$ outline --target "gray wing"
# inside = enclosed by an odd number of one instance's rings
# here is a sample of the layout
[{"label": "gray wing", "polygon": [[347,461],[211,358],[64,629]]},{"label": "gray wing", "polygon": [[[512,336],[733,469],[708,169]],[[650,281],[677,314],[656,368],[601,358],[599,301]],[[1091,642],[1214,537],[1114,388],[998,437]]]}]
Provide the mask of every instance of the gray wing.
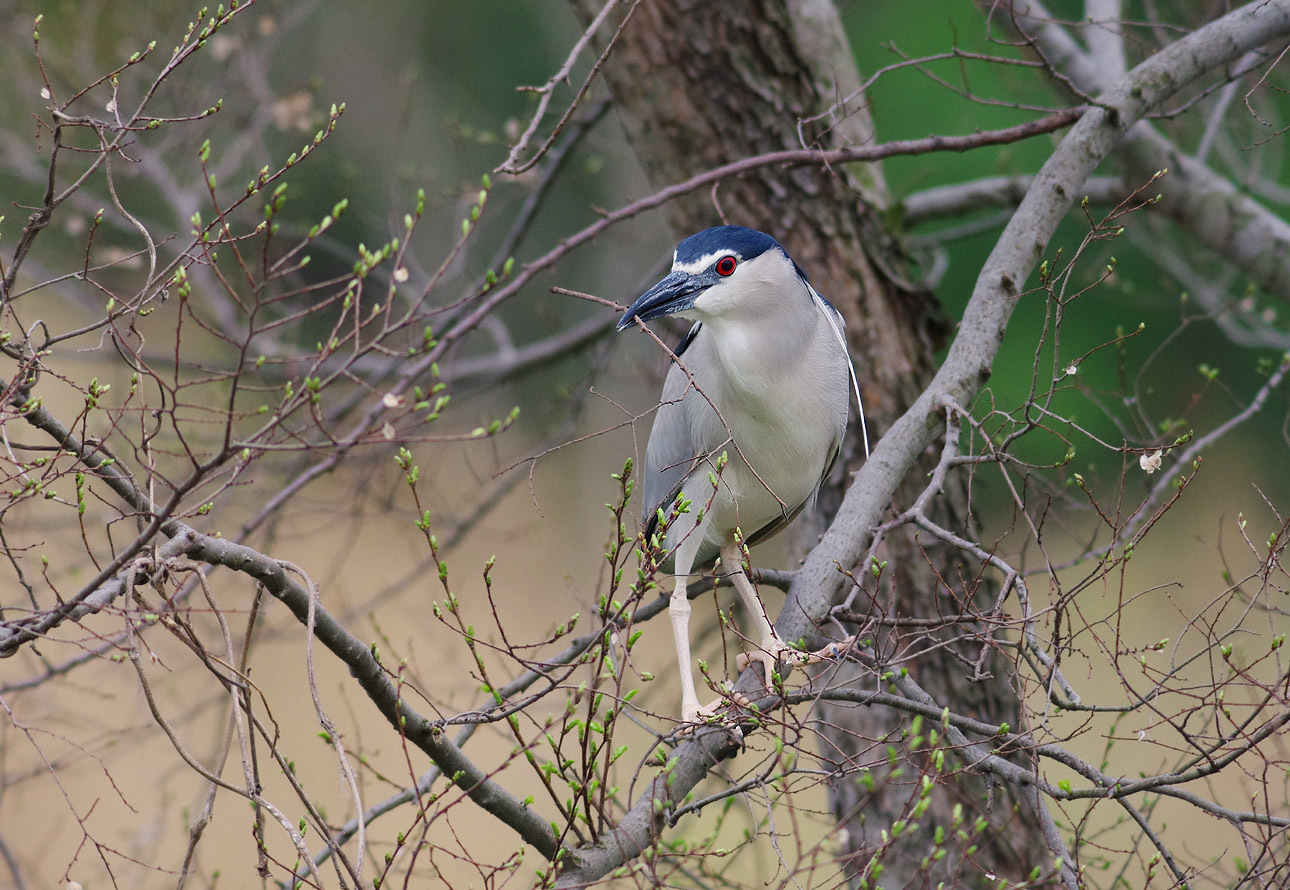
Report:
[{"label": "gray wing", "polygon": [[[709,441],[700,431],[713,425],[699,422],[699,415],[711,411],[711,407],[691,384],[685,371],[674,363],[668,371],[647,448],[642,483],[642,518],[647,536],[655,533],[658,524],[657,515],[660,508],[666,511],[674,501],[688,475],[715,449],[723,443],[719,440]],[[679,357],[684,353],[691,374],[705,363],[707,342],[700,335],[702,324],[695,324],[674,352]],[[700,553],[696,566],[715,558],[716,553]]]},{"label": "gray wing", "polygon": [[[685,478],[694,468],[700,459],[718,444],[696,441],[695,425],[692,420],[695,411],[708,407],[696,390],[690,385],[688,375],[674,363],[668,371],[647,448],[643,481],[642,518],[652,533],[659,508],[667,508],[675,498]],[[690,346],[700,328],[696,324],[676,352],[678,357],[685,347]]]},{"label": "gray wing", "polygon": [[[812,287],[810,287],[811,294],[816,298],[825,318],[838,342],[847,365],[851,390],[854,394],[859,415],[861,443],[867,461],[870,451],[867,426],[857,373],[850,353],[845,334],[845,320],[841,313]],[[849,417],[849,398],[840,413],[838,438],[835,448],[828,461],[820,485],[827,478],[835,463],[847,428]]]}]

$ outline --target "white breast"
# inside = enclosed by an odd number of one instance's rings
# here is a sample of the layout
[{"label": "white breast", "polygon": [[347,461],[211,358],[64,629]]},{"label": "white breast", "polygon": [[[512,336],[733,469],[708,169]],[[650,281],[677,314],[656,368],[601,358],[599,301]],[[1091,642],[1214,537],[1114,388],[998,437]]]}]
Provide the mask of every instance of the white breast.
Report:
[{"label": "white breast", "polygon": [[[728,463],[704,525],[708,546],[718,546],[735,526],[747,537],[794,514],[813,495],[846,427],[849,393],[849,363],[823,311],[800,313],[800,306],[783,325],[764,318],[707,321],[682,360],[703,392],[722,410],[720,418],[695,388],[685,394],[693,441],[716,453],[726,451]],[[699,505],[711,497],[710,464],[701,463],[682,488]]]}]

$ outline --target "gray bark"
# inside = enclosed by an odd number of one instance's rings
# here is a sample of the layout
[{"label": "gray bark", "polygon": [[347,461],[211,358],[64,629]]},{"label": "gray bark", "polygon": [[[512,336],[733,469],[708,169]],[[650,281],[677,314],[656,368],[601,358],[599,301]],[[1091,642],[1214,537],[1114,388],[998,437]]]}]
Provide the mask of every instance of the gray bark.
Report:
[{"label": "gray bark", "polygon": [[[1248,276],[1269,294],[1282,299],[1290,298],[1290,225],[1210,166],[1185,152],[1149,121],[1140,121],[1128,132],[1119,149],[1125,193],[1141,186],[1156,172],[1167,169],[1169,173],[1154,184],[1151,193],[1163,196],[1161,208],[1187,233]],[[1096,42],[1086,53],[1066,29],[1061,26],[1037,0],[1018,2],[1000,22],[1009,24],[1013,22],[1040,47],[1048,61],[1077,88],[1094,95],[1103,85],[1104,69],[1099,65]],[[1231,67],[1245,71],[1254,64],[1248,55]],[[1088,32],[1104,38],[1108,32],[1095,27]]]},{"label": "gray bark", "polygon": [[[819,545],[811,552],[795,582],[776,628],[788,640],[809,636],[846,584],[836,566],[852,566],[864,556],[873,532],[943,426],[941,413],[947,401],[969,404],[986,379],[1020,291],[1082,185],[1142,115],[1200,75],[1290,31],[1290,0],[1248,5],[1178,41],[1118,80],[1072,130],[1043,168],[983,268],[954,343],[941,369],[884,437],[860,471]],[[666,114],[657,122],[650,116],[673,103],[652,104],[643,97],[653,76],[675,91],[676,108],[725,106],[720,82],[703,81],[705,100],[684,91],[686,66],[697,72],[711,60],[762,59],[777,76],[791,74],[792,47],[783,7],[704,12],[708,7],[682,9],[662,1],[640,8],[649,23],[628,31],[641,34],[620,48],[629,72],[610,71],[611,80],[638,151],[651,175],[692,164],[708,165],[721,142],[686,130],[684,117]],[[798,220],[784,240],[809,269],[816,260],[839,287],[829,293],[863,320],[868,309],[881,319],[902,318],[909,328],[851,327],[858,347],[884,329],[911,346],[904,364],[921,381],[931,360],[915,348],[929,328],[926,304],[884,277],[872,261],[851,276],[837,273],[841,256],[858,258],[874,244],[860,239],[867,226],[831,200],[840,181],[818,170],[811,179],[793,175],[780,184],[752,180],[731,184],[729,200],[749,214],[739,222],[771,228],[776,221]],[[733,755],[738,745],[715,729],[678,748],[669,779],[656,778],[603,843],[571,852],[560,879],[561,886],[583,886],[629,861],[654,842],[665,827],[664,810],[682,799],[719,759]],[[998,712],[1016,708],[1005,682],[995,681],[969,689],[953,666],[940,671],[926,660],[910,668],[920,687],[904,682],[906,697],[917,698],[944,682],[929,698],[962,713],[975,698]],[[1067,860],[1062,879],[1070,887],[1076,882],[1058,832],[1043,832],[1038,813],[1019,795],[1013,848],[1002,843],[978,854],[980,863],[1014,865],[1017,853],[1029,853],[1036,865],[1057,853]],[[874,366],[866,378],[881,416],[891,418],[905,385],[877,391],[889,369]],[[779,95],[793,107],[804,98],[788,76],[784,92],[765,91],[753,98],[773,105]],[[912,588],[906,615],[935,602],[935,591]],[[693,203],[673,210],[674,219],[689,223],[695,211]],[[1009,818],[1011,807],[995,806],[989,815],[996,820]],[[710,134],[715,122],[696,112],[695,122]],[[965,785],[961,793],[979,808],[984,802]],[[883,712],[875,721],[877,736],[891,718]],[[889,870],[882,883],[898,887],[898,878]],[[801,204],[779,205],[795,192]],[[799,117],[814,113],[808,105],[801,105]],[[754,135],[736,127],[731,137]],[[664,71],[644,64],[652,58]],[[736,120],[741,112],[724,108]]]},{"label": "gray bark", "polygon": [[[835,101],[855,93],[861,81],[834,7],[826,0],[708,4],[667,0],[639,5],[604,68],[622,125],[652,184],[660,187],[751,155],[808,146],[826,149],[873,142],[873,127],[861,98],[834,110]],[[872,439],[887,429],[932,379],[934,351],[944,327],[932,296],[907,281],[900,246],[877,213],[890,202],[879,166],[855,164],[842,168],[764,169],[672,203],[666,212],[677,239],[722,221],[751,226],[775,235],[846,319]],[[885,757],[886,739],[899,736],[909,717],[885,707],[826,703],[817,708],[823,756],[843,778],[833,784],[829,801],[845,838],[841,854],[847,874],[858,875],[881,842],[880,831],[905,815],[917,793],[919,776],[906,765],[904,777],[869,795],[855,781],[856,766]],[[1032,811],[975,776],[962,776],[936,798],[926,824],[947,824],[955,804],[992,822],[978,857],[996,875],[1019,881],[1039,860],[1052,861]],[[991,665],[991,678],[971,684],[968,669],[950,649],[935,649],[908,666],[937,700],[950,701],[988,720],[1017,722],[1017,707],[1005,666]],[[890,538],[884,554],[893,568],[899,601],[886,604],[891,612],[922,617],[957,613],[958,607],[935,578],[961,574],[945,553],[934,571],[910,534]],[[897,887],[911,882],[926,851],[925,837],[897,845],[883,864],[883,885]],[[940,500],[938,519],[961,526],[964,500],[958,494]],[[821,496],[821,517],[837,509],[846,472]],[[792,530],[799,545],[816,540],[824,527],[800,520]],[[925,473],[912,473],[895,502],[908,503],[925,480]],[[848,471],[863,461],[857,423],[852,424]],[[872,687],[872,672],[849,666],[854,684]],[[580,11],[588,22],[602,5],[582,1]],[[884,635],[878,648],[899,645]],[[933,464],[930,453],[921,460],[925,472]],[[941,864],[951,874],[955,862]]]}]

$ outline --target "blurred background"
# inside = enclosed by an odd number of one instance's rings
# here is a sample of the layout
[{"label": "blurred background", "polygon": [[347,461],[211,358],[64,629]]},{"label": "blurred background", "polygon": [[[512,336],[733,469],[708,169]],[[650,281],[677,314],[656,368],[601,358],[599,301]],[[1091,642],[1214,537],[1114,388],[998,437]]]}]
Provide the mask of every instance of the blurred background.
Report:
[{"label": "blurred background", "polygon": [[[314,246],[300,285],[346,275],[359,253],[400,236],[423,188],[426,209],[406,255],[413,287],[435,279],[444,305],[473,291],[504,249],[521,266],[609,210],[651,193],[610,106],[591,119],[549,189],[531,175],[493,180],[476,235],[452,252],[486,174],[499,165],[535,108],[532,92],[562,65],[582,28],[566,4],[523,0],[261,3],[222,31],[169,81],[156,106],[180,118],[220,103],[219,113],[140,141],[116,164],[122,202],[162,240],[163,259],[185,244],[193,212],[211,213],[198,152],[204,141],[237,184],[302,148],[344,102],[334,133],[289,175],[282,225],[300,238],[343,199],[349,204]],[[545,642],[577,612],[585,623],[612,586],[604,555],[623,461],[641,455],[666,361],[648,337],[608,334],[612,308],[550,291],[555,286],[627,304],[660,274],[677,238],[654,212],[611,228],[534,279],[441,364],[452,400],[428,440],[406,445],[421,472],[418,490],[467,621],[492,645],[506,628],[519,646]],[[1053,491],[1073,490],[1077,472],[1106,510],[1133,509],[1155,481],[1116,448],[1212,430],[1245,409],[1289,343],[1279,303],[1157,224],[1149,207],[1124,218],[1125,234],[1088,244],[1068,287],[1088,291],[1064,307],[1056,355],[1052,345],[1053,307],[1041,291],[1022,298],[977,415],[1020,405],[1054,367],[1078,366],[1052,404],[1062,435],[1030,435],[1015,451],[1034,464],[1063,464],[1048,475]],[[154,723],[129,660],[99,646],[121,627],[86,623],[0,662],[0,840],[25,886],[170,886],[205,788]],[[382,649],[444,717],[479,705],[481,679],[460,633],[431,609],[446,596],[391,442],[355,448],[268,517],[264,504],[308,469],[301,454],[271,454],[209,493],[215,508],[188,521],[308,568],[328,610]],[[1085,625],[1117,620],[1113,637],[1132,653],[1168,638],[1149,658],[1186,660],[1203,644],[1188,628],[1222,616],[1231,582],[1257,570],[1290,496],[1285,395],[1281,393],[1207,452],[1182,504],[1164,517],[1122,571],[1079,592]],[[10,248],[45,187],[49,115],[30,33],[37,14],[44,74],[63,96],[93,82],[156,39],[159,54],[142,62],[154,74],[198,11],[152,1],[46,3],[0,2],[0,198],[0,248]],[[1066,102],[1035,69],[953,59],[886,72],[868,90],[879,141],[1007,127]],[[103,278],[127,290],[147,271],[135,231],[101,191],[86,190],[60,212],[23,269],[44,326],[73,332],[107,297],[83,282],[54,280],[78,269],[92,229],[97,257],[116,260]],[[300,626],[270,599],[252,673],[298,778],[340,823],[353,813],[310,701]],[[1021,52],[990,40],[980,6],[965,0],[855,0],[837,3],[862,73],[951,48],[1018,58]],[[998,471],[980,471],[970,491],[981,542],[1031,570],[1045,567],[1016,502],[1044,516],[1043,554],[1072,562],[1106,536],[1098,511],[1038,488],[1014,492]],[[109,552],[115,507],[92,499],[84,514],[108,530],[85,532],[75,512],[10,511],[2,520],[16,571],[72,592],[98,570],[83,551]],[[989,207],[949,218],[911,219],[904,230],[911,256],[951,320],[957,320],[1008,211]],[[350,750],[358,752],[365,800],[379,801],[425,769],[326,654],[317,656],[318,687]],[[174,636],[148,635],[152,690],[191,755],[208,763],[223,743],[226,695]],[[883,168],[896,201],[966,179],[1037,171],[1058,136],[998,148],[890,159]],[[412,870],[459,887],[528,883],[537,855],[487,874],[474,864],[520,843],[466,803],[448,817],[454,832]],[[50,410],[76,415],[91,376],[124,400],[131,374],[96,333],[57,346],[63,381],[51,374],[40,391]],[[1117,770],[1167,769],[1171,752],[1122,739],[1150,740],[1152,725],[1055,715],[1047,731],[1096,764],[1117,743]],[[251,813],[245,802],[225,797],[198,855],[198,886],[240,886],[255,879]],[[1266,129],[1239,109],[1226,117],[1216,153],[1271,201],[1290,200],[1283,139],[1242,154]],[[140,325],[150,359],[195,382],[230,361],[217,332],[189,329],[177,351],[175,298]],[[671,714],[677,695],[670,635],[658,622],[648,627],[632,662],[654,671],[637,701],[647,711]],[[1064,663],[1073,683],[1117,701],[1126,681],[1094,647]],[[821,785],[798,792],[817,817],[777,828],[802,854],[830,841]],[[764,804],[688,824],[687,837],[719,831],[732,847],[765,822]],[[736,643],[720,636],[711,598],[695,603],[702,652],[719,676]],[[497,359],[581,326],[588,334],[544,361],[499,373]],[[1201,860],[1239,857],[1237,836],[1200,823],[1186,843]],[[764,845],[739,859],[728,879],[782,880],[778,853]],[[506,764],[514,740],[499,728],[483,728],[468,749],[482,764]],[[245,579],[212,576],[220,609],[245,616],[256,592]],[[1072,256],[1107,205],[1074,212],[1052,244]],[[1221,293],[1229,322],[1258,334],[1239,343],[1195,298],[1196,281]],[[652,725],[645,713],[622,737],[635,743],[621,770],[627,788]],[[1109,833],[1089,860],[1127,869],[1124,835]],[[795,554],[776,540],[753,552],[755,567],[788,567]],[[1284,612],[1260,612],[1250,647],[1290,628]],[[1167,121],[1182,144],[1194,145],[1207,121]],[[293,349],[327,334],[306,324],[281,335]],[[1075,808],[1061,818],[1115,827],[1120,818]],[[500,683],[516,671],[512,660],[490,651],[484,658]],[[469,437],[517,408],[519,417],[496,436]],[[542,793],[531,775],[508,771],[516,794]],[[521,238],[511,227],[539,191],[542,200]],[[148,79],[123,77],[121,102],[138,99]],[[290,803],[286,780],[269,775],[265,796]],[[576,63],[560,109],[589,70],[590,55]],[[200,435],[199,401],[219,394],[195,384],[191,428]],[[161,442],[160,464],[181,467],[184,449]],[[1070,587],[1093,570],[1075,561],[1059,570]],[[11,574],[6,609],[27,601]],[[272,855],[289,865],[295,853],[275,836]],[[1052,3],[1057,12],[1078,20],[1080,3]],[[112,96],[103,83],[90,94],[100,109]],[[372,855],[393,848],[386,825]],[[483,567],[495,555],[489,600]],[[630,536],[639,507],[626,508]],[[226,774],[239,777],[236,749]]]}]

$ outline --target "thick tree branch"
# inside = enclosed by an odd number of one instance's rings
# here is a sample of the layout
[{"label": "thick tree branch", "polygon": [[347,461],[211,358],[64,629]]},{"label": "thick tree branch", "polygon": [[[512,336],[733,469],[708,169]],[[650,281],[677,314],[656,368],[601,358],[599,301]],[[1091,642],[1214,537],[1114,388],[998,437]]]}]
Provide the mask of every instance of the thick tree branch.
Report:
[{"label": "thick tree branch", "polygon": [[1103,97],[1104,106],[1091,109],[1074,127],[1036,177],[1032,187],[998,241],[979,276],[956,339],[934,381],[880,443],[858,474],[833,524],[801,570],[777,630],[789,640],[813,633],[812,621],[818,621],[845,580],[836,567],[853,565],[860,559],[901,478],[942,427],[939,416],[947,403],[970,404],[986,379],[1025,280],[1046,251],[1049,239],[1099,163],[1115,149],[1129,128],[1150,109],[1208,71],[1234,60],[1249,49],[1290,33],[1290,0],[1244,7],[1196,31],[1139,65]]},{"label": "thick tree branch", "polygon": [[[965,182],[931,188],[910,194],[901,200],[904,224],[908,227],[922,225],[935,220],[977,212],[987,208],[1012,208],[1020,204],[1034,182],[1034,176],[1021,174],[983,177]],[[1124,199],[1128,191],[1121,176],[1091,176],[1081,190],[1094,204],[1115,205]]]},{"label": "thick tree branch", "polygon": [[[1205,163],[1181,149],[1150,123],[1142,120],[1129,130],[1121,145],[1127,182],[1144,181],[1157,171],[1168,168],[1170,174],[1159,181],[1163,209],[1186,229],[1192,236],[1244,272],[1268,293],[1284,298],[1290,293],[1290,224],[1267,209]],[[1036,0],[1025,0],[1015,5],[1016,24],[1030,34],[1045,54],[1075,86],[1087,93],[1096,93],[1103,84],[1104,71],[1095,55],[1083,51],[1069,33],[1054,22],[1045,8]],[[1233,77],[1250,70],[1251,60],[1237,56],[1226,59],[1224,65],[1240,64]],[[1263,44],[1255,42],[1246,50],[1252,52]]]},{"label": "thick tree branch", "polygon": [[[1119,145],[1129,128],[1151,109],[1205,73],[1239,58],[1244,52],[1290,33],[1290,0],[1246,6],[1190,34],[1138,66],[1103,95],[1103,105],[1086,112],[1044,166],[984,266],[947,359],[929,387],[887,433],[859,472],[830,528],[802,567],[775,628],[784,639],[811,638],[848,579],[838,568],[852,566],[863,556],[902,479],[942,428],[940,417],[947,403],[970,404],[985,381],[1024,282],[1046,250],[1052,234],[1099,163]],[[713,765],[739,748],[724,730],[709,730],[679,748],[668,770],[656,777],[605,841],[576,851],[559,879],[559,887],[584,887],[639,855],[659,836],[664,824],[660,814],[685,796]],[[756,682],[747,671],[737,688]]]}]

